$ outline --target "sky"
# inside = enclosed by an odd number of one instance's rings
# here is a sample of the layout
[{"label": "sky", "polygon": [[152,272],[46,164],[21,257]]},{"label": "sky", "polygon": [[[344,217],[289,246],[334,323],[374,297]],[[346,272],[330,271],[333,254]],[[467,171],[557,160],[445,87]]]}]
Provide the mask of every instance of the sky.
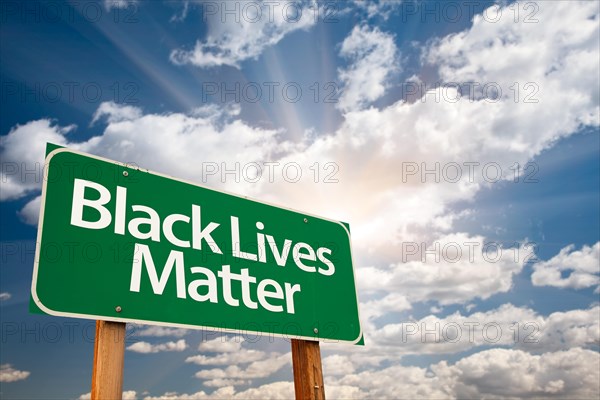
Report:
[{"label": "sky", "polygon": [[[598,398],[600,391],[600,4],[595,1],[241,1],[0,1],[0,162],[0,315],[1,321],[0,396],[7,399],[90,398],[95,321],[30,314],[29,305],[46,142],[53,143],[237,194],[349,223],[359,304],[365,346],[321,343],[326,395],[329,399],[346,398]],[[128,323],[123,394],[124,399],[292,398],[294,393],[289,339]]]}]

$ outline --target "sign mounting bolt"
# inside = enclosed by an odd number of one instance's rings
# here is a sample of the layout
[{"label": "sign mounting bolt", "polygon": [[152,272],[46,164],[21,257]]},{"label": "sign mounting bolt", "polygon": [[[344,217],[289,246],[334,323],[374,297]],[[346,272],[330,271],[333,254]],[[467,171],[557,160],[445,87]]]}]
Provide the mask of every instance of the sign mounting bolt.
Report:
[{"label": "sign mounting bolt", "polygon": [[116,306],[115,309],[116,312],[119,313],[122,311],[122,307],[120,306]]},{"label": "sign mounting bolt", "polygon": [[128,176],[128,171],[123,171],[123,176],[126,177]]},{"label": "sign mounting bolt", "polygon": [[319,329],[315,328],[313,330],[315,334],[318,334],[318,330]]},{"label": "sign mounting bolt", "polygon": [[308,223],[308,219],[306,218],[304,218],[304,223]]}]

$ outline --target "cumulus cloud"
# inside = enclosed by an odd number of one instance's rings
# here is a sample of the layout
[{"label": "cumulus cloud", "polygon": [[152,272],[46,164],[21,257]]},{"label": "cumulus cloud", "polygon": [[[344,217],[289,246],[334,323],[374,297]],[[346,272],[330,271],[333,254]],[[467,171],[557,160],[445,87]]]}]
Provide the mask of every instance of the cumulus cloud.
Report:
[{"label": "cumulus cloud", "polygon": [[41,205],[41,196],[36,196],[25,205],[18,213],[19,216],[24,223],[31,225],[37,225],[39,220],[39,216]]},{"label": "cumulus cloud", "polygon": [[[206,6],[204,12],[207,17],[208,31],[206,39],[197,41],[192,50],[176,49],[171,53],[170,58],[172,62],[179,65],[189,64],[204,68],[227,65],[239,68],[242,61],[259,57],[265,49],[275,45],[291,32],[308,29],[315,24],[314,11],[317,6],[315,1],[302,0],[302,1],[265,2],[261,1],[247,3],[241,2],[229,3],[225,1],[213,2],[210,10]],[[234,10],[235,16],[230,15],[226,18],[223,10]]]},{"label": "cumulus cloud", "polygon": [[491,247],[481,235],[472,237],[463,233],[444,235],[430,245],[423,246],[418,243],[405,243],[403,257],[420,252],[420,258],[416,260],[408,260],[386,267],[365,267],[358,271],[358,286],[365,291],[385,291],[403,293],[402,297],[396,295],[396,303],[405,308],[405,298],[410,302],[434,300],[443,305],[457,303],[463,303],[475,298],[485,299],[496,293],[507,292],[512,286],[512,277],[522,271],[525,260],[534,253],[525,244],[512,248],[502,248],[495,244]]},{"label": "cumulus cloud", "polygon": [[104,118],[106,119],[108,123],[116,123],[118,122],[136,119],[141,117],[142,113],[140,109],[136,107],[127,105],[119,105],[113,102],[102,102],[92,117],[92,124]]},{"label": "cumulus cloud", "polygon": [[10,293],[6,292],[2,292],[1,294],[0,292],[0,301],[5,301],[9,300],[12,296]]},{"label": "cumulus cloud", "polygon": [[478,353],[461,360],[444,372],[441,366],[441,372],[459,375],[454,386],[456,398],[503,398],[512,397],[516,398],[529,397],[562,398],[597,398],[600,393],[598,385],[600,378],[600,359],[596,351],[574,348],[569,350],[539,355],[532,355],[523,351],[517,350],[493,349]]},{"label": "cumulus cloud", "polygon": [[76,129],[74,125],[62,127],[58,126],[48,118],[29,122],[23,125],[18,125],[11,129],[8,134],[0,137],[0,157],[3,161],[3,167],[0,176],[2,184],[2,190],[0,190],[0,201],[16,199],[41,188],[43,176],[43,164],[46,142],[50,142],[64,146],[67,142],[65,135]]},{"label": "cumulus cloud", "polygon": [[2,364],[0,367],[0,382],[4,382],[6,383],[18,381],[26,379],[31,373],[27,371],[22,371],[15,369],[9,364]]},{"label": "cumulus cloud", "polygon": [[179,352],[183,351],[188,347],[186,341],[183,339],[181,339],[176,342],[169,342],[157,344],[153,344],[143,341],[137,342],[127,347],[126,349],[134,352],[148,354],[148,353],[171,352]]},{"label": "cumulus cloud", "polygon": [[371,103],[384,95],[390,78],[394,73],[399,71],[398,60],[398,52],[393,35],[383,32],[376,28],[365,26],[355,26],[349,36],[342,42],[340,55],[350,61],[350,66],[339,70],[339,76],[345,87],[337,105],[344,111],[359,109]]},{"label": "cumulus cloud", "polygon": [[323,372],[324,376],[339,376],[353,373],[355,372],[355,368],[353,364],[350,360],[348,356],[335,354],[330,356],[325,357],[322,361]]},{"label": "cumulus cloud", "polygon": [[[600,345],[600,307],[596,306],[585,310],[571,310],[563,312],[555,312],[546,317],[541,318],[539,340],[537,341],[527,340],[536,336],[521,336],[518,346],[529,351],[551,351],[567,349],[571,347],[591,347]],[[530,328],[528,333],[532,332]]]},{"label": "cumulus cloud", "polygon": [[221,353],[213,356],[199,355],[187,357],[185,361],[189,363],[194,363],[198,365],[221,365],[242,364],[262,360],[268,357],[268,354],[262,351],[249,349],[241,349],[235,352]]},{"label": "cumulus cloud", "polygon": [[512,346],[533,352],[564,350],[576,347],[590,347],[600,342],[600,307],[597,306],[586,310],[575,310],[553,313],[545,317],[528,308],[505,304],[494,310],[466,315],[456,312],[442,318],[432,315],[416,320],[388,324],[371,332],[368,338],[378,352],[399,354],[433,354],[456,353],[483,346]]},{"label": "cumulus cloud", "polygon": [[189,333],[189,329],[177,328],[172,328],[160,326],[140,326],[138,329],[134,331],[135,335],[145,337],[182,337]]},{"label": "cumulus cloud", "polygon": [[600,377],[600,360],[596,351],[575,348],[565,351],[533,355],[520,350],[500,349],[492,349],[480,352],[461,359],[451,366],[445,361],[431,365],[427,368],[411,367],[396,365],[378,370],[369,370],[336,378],[326,379],[325,388],[341,385],[354,388],[360,394],[359,398],[380,398],[384,399],[403,398],[486,398],[492,399],[533,397],[538,398],[595,398],[599,395],[598,381]]},{"label": "cumulus cloud", "polygon": [[205,381],[210,386],[219,386],[219,384],[225,384],[230,385],[234,382],[242,382],[237,384],[246,383],[252,379],[267,378],[285,366],[291,364],[291,353],[282,354],[276,353],[272,353],[269,357],[258,361],[254,361],[242,368],[237,365],[231,365],[225,368],[202,369],[195,374],[196,377]]},{"label": "cumulus cloud", "polygon": [[199,345],[198,350],[202,352],[228,353],[237,352],[241,350],[242,344],[245,340],[243,336],[235,335],[237,336],[221,336],[210,340],[202,341]]},{"label": "cumulus cloud", "polygon": [[[264,378],[269,376],[291,362],[291,353],[286,354],[272,353],[242,347],[244,340],[242,336],[222,336],[200,343],[198,350],[204,353],[218,353],[213,355],[200,354],[186,358],[185,362],[205,366],[209,365],[224,366],[229,366],[224,368],[205,369],[197,372],[195,376],[204,380],[205,386],[216,387],[237,386],[249,383],[253,378]],[[240,368],[240,364],[248,364],[245,368]]]},{"label": "cumulus cloud", "polygon": [[[521,129],[526,125],[549,118],[561,125],[548,130],[544,123],[541,136],[550,139],[565,135],[577,129],[580,124],[597,125],[599,117],[598,112],[599,96],[598,79],[595,73],[599,67],[597,52],[600,39],[598,23],[599,4],[591,2],[578,1],[574,2],[540,3],[537,18],[544,23],[515,23],[512,16],[505,7],[500,9],[501,17],[495,23],[488,23],[480,14],[474,17],[472,27],[465,31],[447,36],[433,42],[424,55],[427,62],[437,67],[440,77],[446,82],[462,82],[497,83],[503,90],[502,99],[514,97],[508,88],[516,82],[521,84],[532,83],[539,89],[539,106],[531,106],[540,114],[535,121],[513,117],[515,110],[527,107],[522,98],[505,103],[511,115],[496,121],[508,124],[505,129]],[[506,144],[516,148],[523,146],[531,135],[539,136],[541,132],[526,134],[508,139]],[[541,141],[530,150],[536,152],[547,143]],[[495,15],[496,10],[492,9],[488,15]]]},{"label": "cumulus cloud", "polygon": [[[376,258],[387,264],[399,253],[401,241],[426,239],[451,229],[454,220],[459,216],[451,211],[450,205],[460,201],[471,201],[480,189],[515,177],[510,166],[523,165],[561,138],[579,131],[582,125],[598,126],[598,36],[598,5],[594,3],[561,3],[555,7],[545,3],[539,5],[544,11],[544,24],[515,24],[511,13],[504,9],[501,23],[492,24],[479,21],[470,29],[433,42],[426,51],[424,61],[437,71],[444,82],[496,82],[505,89],[503,96],[495,100],[460,97],[456,88],[435,88],[420,100],[409,104],[402,100],[381,109],[370,108],[346,113],[344,122],[334,134],[320,137],[303,150],[282,158],[283,162],[293,160],[303,165],[334,160],[339,168],[338,180],[344,184],[310,188],[301,182],[293,185],[278,185],[276,193],[293,207],[304,208],[309,204],[325,215],[335,215],[360,227],[352,232],[359,250],[367,250],[371,259]],[[539,89],[536,103],[515,102],[509,92],[516,76],[522,85],[533,81]],[[481,57],[482,49],[494,52]],[[541,46],[544,57],[537,56]]]},{"label": "cumulus cloud", "polygon": [[237,392],[233,386],[229,386],[223,387],[211,393],[207,393],[203,391],[187,394],[179,394],[175,392],[165,393],[164,395],[155,397],[146,397],[145,400],[185,400],[224,399],[239,400],[256,399],[273,400],[293,398],[294,392],[293,383],[289,382],[272,382],[256,388],[252,388],[242,391]]},{"label": "cumulus cloud", "polygon": [[598,242],[592,246],[584,246],[579,250],[575,250],[575,245],[570,245],[562,249],[558,254],[547,261],[540,262],[533,265],[534,272],[531,277],[533,285],[538,286],[552,286],[562,288],[566,288],[581,289],[600,285],[600,242]]},{"label": "cumulus cloud", "polygon": [[[131,390],[127,391],[123,391],[122,394],[122,400],[135,400],[139,398],[136,391],[132,391]],[[88,392],[88,393],[80,395],[77,400],[90,400],[91,398],[91,393]]]},{"label": "cumulus cloud", "polygon": [[[235,110],[221,110],[214,108],[197,109],[189,115],[177,113],[159,115],[142,113],[141,109],[109,103],[102,103],[96,113],[96,118],[105,118],[108,124],[103,134],[82,142],[70,141],[65,135],[73,130],[74,126],[61,127],[46,119],[15,126],[7,135],[0,138],[0,154],[6,165],[2,170],[1,200],[10,200],[20,198],[32,192],[40,190],[43,180],[45,145],[49,142],[131,163],[144,163],[144,167],[201,183],[209,180],[216,186],[242,189],[233,179],[229,184],[221,182],[221,176],[204,174],[203,168],[197,168],[197,158],[219,166],[224,162],[228,167],[237,163],[247,164],[254,161],[270,160],[276,151],[284,151],[288,143],[277,140],[278,131],[252,127],[239,120],[231,120],[230,116],[235,114]],[[34,199],[30,206],[22,212],[23,219],[30,222],[37,221],[34,213],[35,205],[40,199]],[[223,145],[230,150],[223,154]],[[245,184],[247,191],[253,185]]]},{"label": "cumulus cloud", "polygon": [[365,320],[369,320],[377,318],[390,312],[398,312],[411,309],[411,305],[406,296],[395,293],[390,293],[380,299],[370,300],[360,304],[361,317]]}]

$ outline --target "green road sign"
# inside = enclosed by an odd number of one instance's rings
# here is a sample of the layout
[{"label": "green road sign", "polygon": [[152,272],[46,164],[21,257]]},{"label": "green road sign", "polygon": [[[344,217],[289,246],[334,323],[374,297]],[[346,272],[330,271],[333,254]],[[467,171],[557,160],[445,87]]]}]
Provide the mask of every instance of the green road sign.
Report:
[{"label": "green road sign", "polygon": [[342,223],[206,188],[195,184],[68,149],[49,146],[46,162],[46,177],[43,187],[32,288],[32,310],[60,316],[254,333],[314,340],[326,340],[360,344],[362,335],[359,318],[348,226]]}]

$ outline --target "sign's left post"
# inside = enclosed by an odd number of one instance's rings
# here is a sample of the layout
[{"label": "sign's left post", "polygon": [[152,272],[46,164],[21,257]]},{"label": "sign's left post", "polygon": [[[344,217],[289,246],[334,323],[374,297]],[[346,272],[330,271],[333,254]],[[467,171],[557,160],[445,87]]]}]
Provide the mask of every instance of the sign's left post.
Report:
[{"label": "sign's left post", "polygon": [[96,325],[93,372],[92,372],[91,400],[105,400],[121,399],[122,395],[124,360],[126,329],[126,323],[97,320]]}]

